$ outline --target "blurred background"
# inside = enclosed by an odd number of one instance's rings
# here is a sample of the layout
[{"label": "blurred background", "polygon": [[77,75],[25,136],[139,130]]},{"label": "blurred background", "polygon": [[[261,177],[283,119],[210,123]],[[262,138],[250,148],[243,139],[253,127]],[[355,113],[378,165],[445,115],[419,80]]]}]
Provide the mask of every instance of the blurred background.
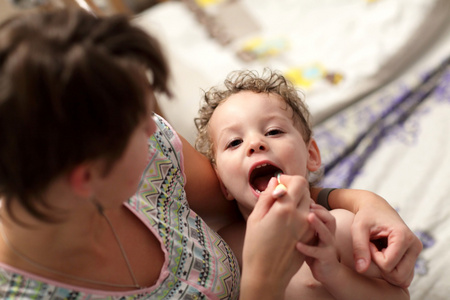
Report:
[{"label": "blurred background", "polygon": [[259,71],[266,67],[279,70],[303,93],[312,115],[314,136],[320,148],[323,167],[322,186],[370,190],[384,197],[398,212],[423,243],[424,249],[416,263],[415,277],[410,289],[412,300],[432,300],[449,299],[450,287],[447,281],[450,276],[450,126],[450,0],[182,0],[174,1],[130,0],[0,0],[0,21],[11,15],[36,9],[49,9],[53,7],[79,6],[97,15],[124,14],[132,18],[133,22],[158,38],[168,59],[172,71],[171,84],[174,96],[170,100],[158,95],[159,111],[177,131],[193,144],[196,134],[194,122],[203,91],[222,83],[229,72],[238,69],[250,69]]},{"label": "blurred background", "polygon": [[154,0],[0,0],[0,21],[15,13],[33,9],[47,9],[50,7],[59,7],[76,5],[85,8],[96,11],[99,14],[104,14],[123,13],[131,15],[142,11],[162,1]]}]

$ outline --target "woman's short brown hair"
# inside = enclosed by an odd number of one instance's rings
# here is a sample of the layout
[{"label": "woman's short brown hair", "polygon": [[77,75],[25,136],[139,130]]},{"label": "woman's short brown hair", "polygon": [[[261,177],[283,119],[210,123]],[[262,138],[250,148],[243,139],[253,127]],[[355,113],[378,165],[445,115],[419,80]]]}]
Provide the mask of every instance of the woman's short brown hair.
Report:
[{"label": "woman's short brown hair", "polygon": [[96,159],[106,159],[105,175],[124,150],[132,132],[147,114],[149,83],[143,71],[150,72],[152,78],[151,89],[167,93],[168,68],[157,41],[140,29],[132,25],[124,16],[98,18],[82,10],[59,10],[19,15],[0,24],[0,194],[9,210],[11,198],[18,199],[29,212],[42,219],[49,219],[37,209],[34,200],[41,200],[42,194],[53,180],[83,162]]}]

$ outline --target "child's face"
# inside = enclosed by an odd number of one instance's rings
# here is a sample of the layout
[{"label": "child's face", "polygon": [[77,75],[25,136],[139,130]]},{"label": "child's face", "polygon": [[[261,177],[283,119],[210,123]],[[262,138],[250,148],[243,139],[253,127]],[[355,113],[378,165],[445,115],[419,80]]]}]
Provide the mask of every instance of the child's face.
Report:
[{"label": "child's face", "polygon": [[230,199],[237,199],[242,213],[246,216],[251,212],[259,196],[260,191],[264,191],[271,177],[280,171],[285,174],[307,176],[308,172],[317,170],[320,165],[320,155],[314,139],[306,144],[301,133],[294,124],[292,117],[292,111],[282,99],[277,94],[257,93],[245,91],[231,96],[216,108],[209,123],[209,132],[213,141],[216,165],[216,171],[224,186],[225,195]]}]

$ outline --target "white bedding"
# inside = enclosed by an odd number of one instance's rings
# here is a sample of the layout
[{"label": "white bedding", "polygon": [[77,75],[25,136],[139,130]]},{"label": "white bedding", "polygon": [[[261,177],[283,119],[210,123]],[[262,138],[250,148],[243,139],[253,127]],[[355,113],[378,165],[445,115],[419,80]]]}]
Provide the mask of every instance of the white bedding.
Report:
[{"label": "white bedding", "polygon": [[[272,1],[268,0],[212,1],[197,1],[189,2],[206,3],[202,9],[213,21],[217,18],[224,20],[219,27],[224,31],[237,32],[236,27],[246,28],[251,24],[252,29],[240,34],[227,45],[223,45],[216,39],[210,37],[207,28],[199,22],[187,5],[188,1],[170,1],[159,4],[137,16],[136,22],[157,36],[163,43],[172,68],[175,97],[170,102],[162,100],[160,104],[165,115],[178,131],[190,141],[195,139],[195,128],[192,120],[196,115],[202,91],[220,83],[230,71],[243,68],[259,70],[267,66],[291,75],[294,81],[300,83],[299,88],[305,91],[308,104],[317,123],[336,111],[386,82],[407,66],[436,35],[437,29],[447,17],[449,0],[380,0],[376,1],[360,0],[319,0],[311,1],[288,0]],[[248,63],[237,56],[246,43],[253,43],[250,52],[258,57]],[[248,18],[244,20],[233,18],[226,14],[232,5]],[[331,84],[328,78],[334,74],[343,77],[339,84]]]},{"label": "white bedding", "polygon": [[412,299],[449,299],[450,287],[447,281],[450,275],[450,194],[450,26],[439,43],[422,59],[396,80],[371,95],[348,107],[315,127],[316,138],[322,153],[323,163],[326,170],[323,185],[335,187],[346,187],[371,190],[386,198],[421,240],[425,247],[416,264],[416,275],[410,289]]},{"label": "white bedding", "polygon": [[[214,3],[204,7],[203,12],[228,24],[234,23],[228,30],[233,39],[226,45],[209,36],[208,31],[197,19],[187,5],[187,1],[162,3],[138,16],[136,22],[151,32],[158,35],[164,46],[173,72],[174,99],[159,101],[164,114],[179,132],[192,142],[195,137],[194,119],[201,99],[201,90],[220,83],[230,71],[243,68],[260,70],[266,66],[278,69],[291,77],[304,91],[315,122],[314,130],[322,155],[325,172],[323,184],[330,187],[347,187],[371,190],[386,198],[422,241],[425,247],[416,264],[416,275],[410,289],[412,299],[450,299],[450,212],[450,0],[342,0],[338,1],[326,0],[305,1],[295,0],[243,0],[234,2],[240,15],[248,16],[246,20],[230,20],[226,12],[230,7],[218,6],[217,1],[200,1],[196,3]],[[255,60],[244,61],[237,55],[247,41],[254,42],[249,54],[257,55]],[[341,75],[343,80],[333,84],[330,80],[331,75]],[[247,29],[240,32],[239,25]],[[230,3],[221,1],[224,6]]]}]

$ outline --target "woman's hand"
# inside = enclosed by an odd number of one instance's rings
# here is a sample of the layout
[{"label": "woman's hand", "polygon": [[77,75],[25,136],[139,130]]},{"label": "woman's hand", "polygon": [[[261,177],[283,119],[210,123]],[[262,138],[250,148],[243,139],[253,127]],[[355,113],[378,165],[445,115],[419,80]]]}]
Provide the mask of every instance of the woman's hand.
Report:
[{"label": "woman's hand", "polygon": [[300,239],[306,242],[313,236],[313,232],[310,228],[307,219],[311,202],[308,183],[303,177],[282,175],[280,180],[287,188],[286,192],[278,195],[274,192],[277,185],[276,179],[272,178],[267,188],[260,196],[253,211],[248,218],[243,253],[243,267],[241,285],[241,300],[256,299],[283,299],[286,287],[294,274],[298,271],[304,261],[304,256],[296,250],[296,245]]},{"label": "woman's hand", "polygon": [[[344,189],[340,189],[330,192],[329,203],[332,208],[343,208],[351,211],[355,213],[355,218],[352,227],[353,246],[356,269],[359,272],[365,272],[369,266],[371,258],[381,270],[383,278],[392,284],[400,286],[405,288],[409,286],[414,276],[414,269],[415,263],[422,249],[422,245],[420,241],[407,226],[395,210],[381,197],[368,191]],[[373,242],[377,240],[385,241],[384,247],[377,248]]]}]

